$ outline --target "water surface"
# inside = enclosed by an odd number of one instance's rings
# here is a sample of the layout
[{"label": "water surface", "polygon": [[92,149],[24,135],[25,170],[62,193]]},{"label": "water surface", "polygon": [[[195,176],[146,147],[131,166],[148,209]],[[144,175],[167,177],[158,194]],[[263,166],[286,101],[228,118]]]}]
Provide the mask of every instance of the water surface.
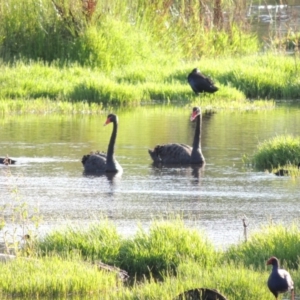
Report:
[{"label": "water surface", "polygon": [[[171,107],[153,106],[118,112],[120,122],[116,148],[116,156],[124,171],[122,176],[110,180],[106,177],[84,177],[80,158],[92,150],[106,150],[112,129],[111,125],[103,127],[106,116],[23,116],[7,117],[1,120],[0,134],[1,138],[1,155],[8,154],[18,160],[17,164],[8,168],[3,165],[0,169],[0,190],[2,203],[26,202],[32,215],[35,209],[39,209],[43,219],[38,228],[41,234],[67,223],[86,225],[104,215],[111,219],[123,235],[134,234],[139,226],[147,228],[153,219],[179,214],[185,219],[187,225],[205,232],[210,240],[217,246],[225,247],[243,240],[242,216],[247,215],[250,231],[267,222],[288,222],[299,217],[299,181],[286,177],[280,177],[261,171],[246,168],[242,160],[243,155],[251,156],[258,143],[279,134],[300,134],[300,108],[288,105],[283,105],[274,111],[262,112],[222,112],[203,117],[202,134],[202,150],[207,162],[202,169],[180,168],[154,168],[146,150],[158,144],[173,142],[192,144],[195,124],[189,121],[191,107]],[[5,217],[9,223],[10,217],[8,211]],[[12,229],[9,225],[3,231]]]}]

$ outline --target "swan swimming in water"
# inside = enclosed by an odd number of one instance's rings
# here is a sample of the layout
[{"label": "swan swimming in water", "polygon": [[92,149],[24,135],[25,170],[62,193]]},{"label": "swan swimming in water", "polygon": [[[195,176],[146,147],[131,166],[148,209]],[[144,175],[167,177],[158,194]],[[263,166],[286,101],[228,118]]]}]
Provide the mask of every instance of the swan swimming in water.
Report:
[{"label": "swan swimming in water", "polygon": [[148,149],[149,154],[152,159],[154,163],[171,164],[204,164],[205,160],[201,150],[201,109],[198,107],[193,107],[192,114],[190,118],[191,122],[196,120],[196,125],[193,143],[193,147],[183,144],[176,143],[172,144],[158,145],[152,150]]},{"label": "swan swimming in water", "polygon": [[117,134],[118,126],[118,119],[117,115],[113,114],[109,114],[106,121],[104,125],[105,126],[110,123],[113,123],[113,129],[108,146],[107,153],[102,153],[98,152],[89,154],[83,156],[81,161],[83,165],[85,173],[90,174],[96,174],[115,173],[122,172],[122,168],[115,158],[114,155],[114,148]]}]

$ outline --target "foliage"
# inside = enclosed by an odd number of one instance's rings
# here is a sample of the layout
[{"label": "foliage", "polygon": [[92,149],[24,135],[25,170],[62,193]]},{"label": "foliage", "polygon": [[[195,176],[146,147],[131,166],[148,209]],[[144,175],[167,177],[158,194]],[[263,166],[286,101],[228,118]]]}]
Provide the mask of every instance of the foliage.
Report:
[{"label": "foliage", "polygon": [[[300,238],[297,223],[288,226],[280,225],[273,225],[265,226],[253,234],[248,241],[230,247],[226,250],[216,251],[208,241],[193,228],[186,228],[180,218],[168,221],[154,221],[148,233],[141,229],[132,237],[128,237],[116,242],[114,230],[109,222],[102,222],[94,225],[85,230],[78,228],[74,226],[73,230],[57,231],[46,235],[41,241],[40,247],[51,246],[51,256],[39,257],[40,249],[36,254],[35,258],[28,259],[21,257],[1,265],[0,284],[0,291],[1,299],[17,298],[28,299],[46,299],[50,297],[54,299],[66,299],[70,296],[74,299],[99,299],[100,295],[106,299],[173,299],[183,291],[198,287],[205,287],[216,289],[228,298],[235,300],[244,299],[252,300],[261,299],[273,299],[273,295],[268,290],[266,284],[270,271],[265,264],[267,259],[274,254],[279,258],[283,267],[289,269],[295,283],[296,289],[300,286],[298,250]],[[90,259],[96,257],[95,252],[108,259],[112,265],[118,265],[130,270],[132,280],[126,284],[117,279],[114,273],[108,273],[97,269],[96,265],[91,264]],[[133,277],[144,280],[135,281]]]},{"label": "foliage", "polygon": [[0,282],[0,293],[1,299],[6,299],[6,296],[12,296],[15,300],[18,296],[22,299],[57,299],[61,299],[67,297],[71,294],[75,297],[84,294],[91,294],[95,293],[104,297],[112,293],[118,285],[118,281],[114,273],[110,274],[102,271],[98,271],[96,266],[79,261],[71,260],[63,260],[57,257],[46,257],[48,258],[27,260],[21,258],[1,265]]},{"label": "foliage", "polygon": [[276,136],[268,140],[261,142],[257,147],[252,159],[255,166],[260,169],[270,169],[290,164],[298,165],[300,161],[300,137],[294,137],[290,135],[283,135],[281,136]]},{"label": "foliage", "polygon": [[164,221],[158,222],[154,222],[148,233],[141,229],[137,233],[132,240],[128,240],[121,245],[120,252],[120,267],[128,271],[129,274],[134,275],[136,274],[138,278],[145,275],[149,276],[151,274],[156,277],[167,271],[176,273],[176,270],[179,264],[186,259],[192,259],[205,268],[215,263],[217,257],[216,253],[211,244],[196,231],[186,228],[181,220],[177,220],[173,222]]},{"label": "foliage", "polygon": [[260,269],[264,269],[267,259],[272,256],[276,256],[286,268],[298,269],[299,261],[299,255],[298,250],[300,246],[300,231],[297,224],[286,226],[280,224],[278,225],[270,225],[264,226],[258,231],[252,234],[248,241],[240,244],[231,246],[224,254],[226,260],[233,261],[237,264],[242,263],[247,267],[251,266]]},{"label": "foliage", "polygon": [[[140,1],[135,1],[55,0],[26,0],[21,2],[17,0],[5,0],[0,3],[0,56],[6,61],[12,61],[16,59],[41,59],[48,62],[59,60],[60,62],[75,61],[85,65],[96,66],[107,71],[115,67],[119,67],[130,64],[134,61],[142,63],[148,61],[176,61],[176,59],[198,59],[204,56],[238,53],[243,54],[256,52],[258,48],[257,37],[250,32],[247,20],[241,11],[238,18],[236,13],[239,9],[240,3],[234,5],[230,2],[226,2],[216,10],[209,1]],[[223,18],[226,10],[226,20]]]},{"label": "foliage", "polygon": [[[43,99],[54,100],[59,103],[69,101],[74,103],[78,102],[97,103],[100,107],[104,105],[135,106],[143,102],[157,101],[164,102],[181,102],[188,103],[199,100],[209,102],[216,107],[221,103],[221,107],[242,106],[251,104],[245,99],[281,98],[298,99],[298,84],[300,77],[297,67],[297,58],[269,54],[264,56],[257,55],[235,58],[231,57],[214,59],[203,59],[198,62],[177,62],[173,64],[156,64],[151,61],[140,66],[134,62],[129,66],[125,66],[108,73],[100,68],[88,68],[75,64],[67,64],[63,67],[57,62],[46,64],[42,62],[17,62],[11,65],[0,63],[0,98],[3,104],[7,99],[14,99],[18,100],[23,98],[25,102],[31,99]],[[187,82],[187,75],[196,65],[205,74],[214,80],[219,89],[218,93],[196,96],[192,91]],[[16,107],[16,103],[22,108],[27,105],[13,101],[2,110],[9,111],[9,107]],[[52,101],[45,101],[49,106]],[[61,105],[57,105],[58,111]],[[274,103],[269,104],[272,108]]]},{"label": "foliage", "polygon": [[115,226],[113,226],[107,221],[103,220],[102,222],[90,225],[88,228],[83,228],[79,226],[70,226],[62,231],[55,231],[45,237],[39,244],[39,248],[43,255],[50,253],[55,253],[64,256],[68,254],[73,253],[91,261],[98,260],[104,261],[107,263],[114,263],[119,253],[119,248],[121,244],[120,237],[116,230]]}]

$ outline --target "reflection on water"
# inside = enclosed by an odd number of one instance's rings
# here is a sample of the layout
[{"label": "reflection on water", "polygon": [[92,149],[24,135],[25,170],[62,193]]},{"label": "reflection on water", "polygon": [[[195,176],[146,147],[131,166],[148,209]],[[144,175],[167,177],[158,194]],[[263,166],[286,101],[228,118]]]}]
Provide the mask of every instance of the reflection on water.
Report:
[{"label": "reflection on water", "polygon": [[[279,134],[300,134],[300,108],[286,105],[273,111],[240,113],[224,112],[215,114],[203,119],[202,134],[202,150],[207,163],[202,168],[182,167],[159,167],[153,166],[147,150],[157,144],[177,142],[191,145],[194,133],[194,124],[189,121],[190,108],[170,107],[145,107],[130,111],[119,111],[120,123],[115,152],[116,157],[124,169],[123,174],[110,178],[106,176],[96,177],[83,175],[81,160],[82,155],[93,150],[106,150],[112,128],[97,126],[103,123],[103,116],[70,117],[60,116],[44,116],[8,117],[0,122],[1,156],[8,154],[17,159],[17,164],[8,168],[3,165],[0,169],[0,188],[2,204],[17,201],[23,201],[29,204],[30,215],[38,208],[43,216],[43,221],[39,229],[41,233],[70,222],[84,226],[103,215],[112,220],[120,232],[127,235],[135,232],[140,224],[147,228],[153,219],[178,214],[184,218],[187,224],[207,233],[208,237],[216,246],[225,246],[243,239],[242,217],[246,215],[250,222],[249,230],[273,219],[277,223],[299,218],[299,181],[245,168],[241,158],[245,154],[250,156],[259,142]],[[9,214],[4,217],[9,223]]]},{"label": "reflection on water", "polygon": [[264,43],[265,41],[271,37],[281,38],[287,34],[293,35],[299,31],[300,17],[300,0],[295,0],[291,1],[281,1],[279,5],[276,1],[272,1],[260,2],[259,4],[251,2],[247,9],[247,18],[251,19],[251,23],[253,31],[258,33],[258,35]]}]

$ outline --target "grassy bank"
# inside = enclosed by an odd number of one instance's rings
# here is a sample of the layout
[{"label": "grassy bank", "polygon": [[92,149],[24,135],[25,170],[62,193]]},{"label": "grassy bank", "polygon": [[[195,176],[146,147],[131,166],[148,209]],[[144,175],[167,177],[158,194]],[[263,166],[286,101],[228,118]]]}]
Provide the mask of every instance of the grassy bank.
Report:
[{"label": "grassy bank", "polygon": [[[100,295],[106,299],[174,299],[176,295],[186,290],[198,287],[216,288],[229,299],[273,299],[267,288],[266,281],[270,272],[265,265],[266,261],[270,256],[275,255],[282,261],[284,267],[289,269],[294,279],[296,290],[300,285],[300,277],[297,272],[299,262],[297,254],[300,232],[296,224],[287,227],[282,225],[270,225],[252,234],[247,242],[242,242],[225,250],[219,250],[215,249],[205,235],[192,228],[188,228],[180,219],[166,221],[154,221],[148,233],[141,229],[134,236],[125,238],[117,234],[115,227],[111,222],[104,220],[84,229],[75,227],[62,229],[52,232],[42,239],[33,240],[27,247],[31,247],[31,251],[19,252],[19,258],[1,265],[0,288],[1,299],[17,296],[27,299],[41,299],[45,298],[64,299],[71,297],[75,299],[97,299]],[[115,273],[97,269],[98,260],[121,268],[129,273],[131,277],[124,283]],[[30,257],[24,258],[24,253],[30,253]]]},{"label": "grassy bank", "polygon": [[[139,1],[88,1],[28,0],[21,2],[17,0],[6,0],[0,4],[0,86],[1,112],[75,113],[98,112],[104,105],[133,106],[149,101],[190,103],[200,101],[208,109],[256,109],[245,99],[297,99],[299,78],[298,65],[299,57],[273,54],[258,55],[260,47],[256,34],[251,33],[250,19],[245,16],[247,8],[243,1],[168,1],[143,2]],[[196,66],[205,74],[214,80],[220,90],[215,94],[196,97],[187,83],[187,75]]]},{"label": "grassy bank", "polygon": [[[231,103],[241,104],[250,103],[245,99],[298,99],[298,91],[299,73],[297,67],[297,58],[268,54],[270,55],[255,55],[244,57],[235,57],[212,59],[205,59],[198,61],[164,65],[152,64],[134,65],[116,69],[111,72],[105,72],[98,68],[86,68],[76,64],[61,66],[55,63],[48,65],[41,62],[20,62],[9,65],[2,63],[0,67],[0,87],[1,111],[8,111],[22,105],[18,100],[44,99],[45,107],[51,103],[45,99],[53,100],[57,103],[66,102],[81,103],[75,110],[87,110],[81,102],[90,104],[95,103],[100,106],[115,105],[135,106],[145,102],[153,101],[174,103],[179,102],[187,103],[200,101],[203,105],[222,108],[231,107]],[[187,82],[187,74],[196,66],[200,68],[202,72],[213,79],[220,90],[214,94],[195,96]],[[6,105],[5,102],[10,99],[16,100]],[[97,110],[100,107],[93,107]]]}]

